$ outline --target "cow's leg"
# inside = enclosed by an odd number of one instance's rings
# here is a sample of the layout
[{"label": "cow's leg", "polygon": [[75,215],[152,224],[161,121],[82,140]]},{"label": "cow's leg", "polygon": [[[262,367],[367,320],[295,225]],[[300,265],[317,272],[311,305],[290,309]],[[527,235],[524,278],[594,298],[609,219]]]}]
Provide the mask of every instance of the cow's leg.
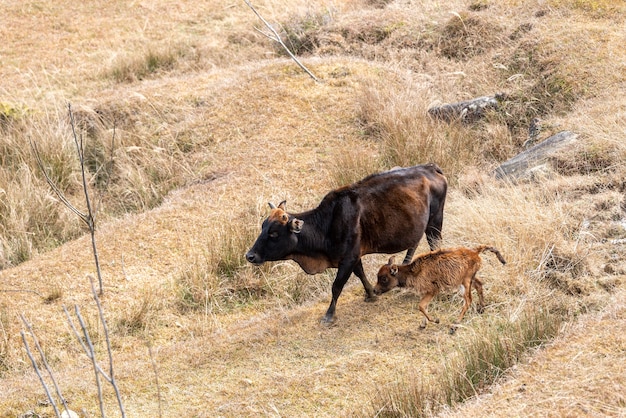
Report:
[{"label": "cow's leg", "polygon": [[435,214],[431,214],[425,232],[430,249],[434,250],[438,248],[442,237],[443,212],[443,208]]},{"label": "cow's leg", "polygon": [[378,298],[374,293],[373,287],[367,279],[364,271],[361,259],[359,259],[356,264],[353,271],[356,276],[360,279],[364,287],[366,293],[365,300],[369,302],[374,301]]},{"label": "cow's leg", "polygon": [[408,249],[406,255],[402,264],[409,264],[412,260],[415,253],[417,247],[413,247]]},{"label": "cow's leg", "polygon": [[344,263],[346,262],[340,264],[338,269],[337,274],[332,286],[332,298],[328,309],[322,321],[322,322],[326,323],[330,323],[333,321],[335,313],[337,301],[346,283],[349,278],[355,267],[356,262],[350,263]]}]

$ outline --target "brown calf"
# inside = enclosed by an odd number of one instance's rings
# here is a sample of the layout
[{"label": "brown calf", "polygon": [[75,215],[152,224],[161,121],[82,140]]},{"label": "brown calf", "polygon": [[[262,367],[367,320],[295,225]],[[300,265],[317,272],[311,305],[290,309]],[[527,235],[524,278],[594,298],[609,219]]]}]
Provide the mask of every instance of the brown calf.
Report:
[{"label": "brown calf", "polygon": [[[484,245],[472,249],[461,247],[462,248],[442,249],[433,251],[416,256],[410,264],[394,265],[394,257],[390,258],[388,264],[382,266],[378,273],[378,281],[374,288],[374,292],[378,295],[386,292],[395,287],[407,287],[414,288],[422,297],[419,303],[419,309],[425,317],[420,328],[425,328],[427,321],[439,323],[439,319],[433,319],[428,313],[427,308],[432,298],[441,291],[448,291],[456,289],[460,286],[464,286],[464,305],[457,322],[461,321],[472,302],[471,290],[474,286],[479,296],[478,312],[482,313],[484,305],[482,282],[475,276],[481,265],[480,253],[487,250],[493,252],[502,264],[507,263],[496,248]],[[456,329],[454,324],[449,331],[453,334]]]}]

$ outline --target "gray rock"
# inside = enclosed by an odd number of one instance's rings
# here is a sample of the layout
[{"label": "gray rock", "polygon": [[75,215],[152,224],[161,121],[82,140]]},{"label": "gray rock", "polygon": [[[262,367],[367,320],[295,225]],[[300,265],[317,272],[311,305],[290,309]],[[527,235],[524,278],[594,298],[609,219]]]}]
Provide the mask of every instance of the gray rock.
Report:
[{"label": "gray rock", "polygon": [[516,180],[532,177],[532,174],[538,170],[544,171],[548,159],[569,148],[578,141],[579,135],[569,131],[562,131],[550,137],[501,164],[493,173],[497,179],[502,179],[506,178]]}]

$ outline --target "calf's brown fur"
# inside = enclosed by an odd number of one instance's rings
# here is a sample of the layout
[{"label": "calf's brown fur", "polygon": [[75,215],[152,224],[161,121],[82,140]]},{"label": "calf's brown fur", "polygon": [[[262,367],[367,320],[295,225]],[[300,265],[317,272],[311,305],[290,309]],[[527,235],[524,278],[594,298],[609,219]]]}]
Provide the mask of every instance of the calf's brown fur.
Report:
[{"label": "calf's brown fur", "polygon": [[[471,289],[475,288],[479,297],[478,312],[482,313],[484,305],[483,284],[476,276],[477,272],[481,266],[481,258],[479,254],[484,251],[492,251],[503,265],[507,263],[497,249],[490,246],[482,245],[472,249],[463,247],[459,248],[441,249],[422,254],[415,257],[411,263],[400,265],[394,264],[394,257],[390,258],[388,264],[382,266],[378,273],[378,281],[374,288],[374,292],[378,295],[386,292],[395,287],[407,287],[414,288],[422,297],[419,303],[419,309],[425,317],[420,328],[426,327],[427,320],[432,322],[439,323],[439,319],[430,317],[427,309],[429,302],[441,291],[448,291],[457,289],[461,284],[464,288],[464,305],[457,322],[461,321],[472,302]],[[457,326],[453,325],[450,331],[454,332]]]}]

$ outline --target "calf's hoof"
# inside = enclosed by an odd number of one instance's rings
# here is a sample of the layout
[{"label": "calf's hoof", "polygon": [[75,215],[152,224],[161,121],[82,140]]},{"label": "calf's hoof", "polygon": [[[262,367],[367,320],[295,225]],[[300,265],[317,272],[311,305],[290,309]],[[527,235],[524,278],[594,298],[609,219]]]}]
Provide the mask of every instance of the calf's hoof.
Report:
[{"label": "calf's hoof", "polygon": [[374,302],[378,300],[378,296],[373,294],[374,295],[368,295],[366,294],[365,298],[365,302]]},{"label": "calf's hoof", "polygon": [[441,323],[440,322],[439,318],[434,318],[433,322],[437,324]]},{"label": "calf's hoof", "polygon": [[457,327],[456,325],[452,325],[449,330],[449,334],[452,335],[454,335],[456,333]]},{"label": "calf's hoof", "polygon": [[484,307],[482,305],[478,305],[477,307],[477,311],[480,315],[481,314],[484,312]]}]

